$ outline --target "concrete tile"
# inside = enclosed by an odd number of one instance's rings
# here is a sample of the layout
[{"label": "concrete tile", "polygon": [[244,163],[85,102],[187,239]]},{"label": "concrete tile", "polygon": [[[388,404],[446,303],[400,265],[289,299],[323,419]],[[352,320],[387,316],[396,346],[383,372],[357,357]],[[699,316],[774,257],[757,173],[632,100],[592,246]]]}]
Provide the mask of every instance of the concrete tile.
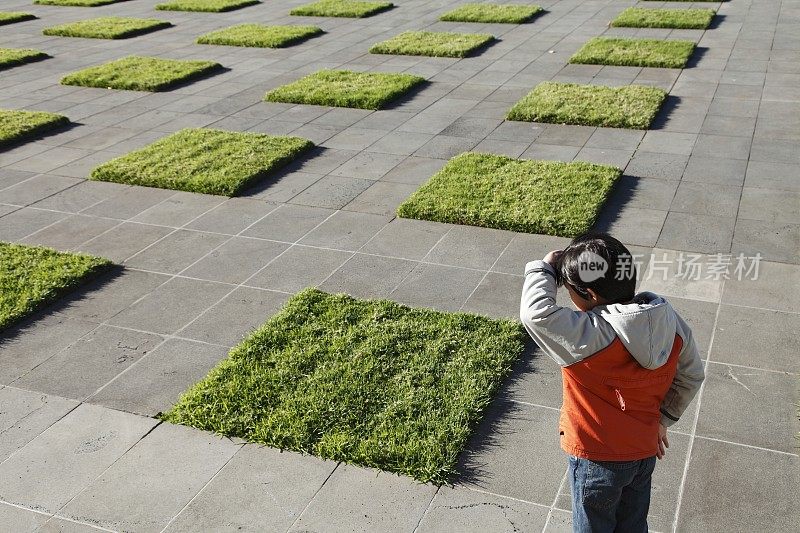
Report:
[{"label": "concrete tile", "polygon": [[178,230],[162,239],[146,249],[125,260],[126,266],[170,274],[177,274],[225,242],[229,238],[223,235],[185,230]]},{"label": "concrete tile", "polygon": [[450,226],[433,222],[396,218],[386,225],[362,248],[361,252],[404,258],[414,260],[421,260],[442,237],[446,232],[450,231]]},{"label": "concrete tile", "polygon": [[633,154],[633,150],[620,150],[583,147],[575,157],[576,160],[589,162],[597,164],[608,165],[623,169],[627,166]]},{"label": "concrete tile", "polygon": [[499,155],[503,155],[514,158],[519,158],[531,144],[524,142],[517,142],[489,139],[487,138],[482,141],[476,146],[472,150],[481,153],[489,153]]},{"label": "concrete tile", "polygon": [[347,252],[302,246],[293,246],[250,279],[247,285],[291,293],[296,292],[310,286],[315,286],[321,283],[344,263],[352,254]]},{"label": "concrete tile", "polygon": [[175,278],[160,286],[113,317],[108,322],[115,325],[162,334],[172,334],[192,320],[208,307],[220,299],[232,289],[231,285],[181,278]]},{"label": "concrete tile", "polygon": [[174,227],[181,227],[225,201],[224,197],[185,192],[178,192],[161,202],[134,217],[131,221]]},{"label": "concrete tile", "polygon": [[701,183],[711,185],[741,186],[743,184],[748,165],[747,161],[736,159],[725,159],[702,156],[693,154],[690,158],[683,174],[683,181]]},{"label": "concrete tile", "polygon": [[683,155],[641,151],[637,150],[633,157],[625,169],[625,173],[632,176],[676,180],[680,180],[686,166],[688,160],[687,156]]},{"label": "concrete tile", "polygon": [[228,348],[178,339],[170,339],[140,359],[125,372],[121,374],[92,396],[87,401],[117,410],[139,414],[151,417],[168,410],[185,390],[201,379],[226,356]]},{"label": "concrete tile", "polygon": [[585,145],[591,136],[598,130],[594,127],[558,124],[549,124],[544,127],[544,131],[537,136],[536,141],[539,144],[581,147]]},{"label": "concrete tile", "polygon": [[735,254],[743,254],[754,257],[759,252],[765,260],[780,262],[797,263],[800,259],[798,252],[800,248],[800,224],[780,223],[765,221],[738,219],[735,228],[731,251]]},{"label": "concrete tile", "polygon": [[[492,140],[511,141],[525,142],[530,143],[536,140],[545,130],[547,125],[535,123],[509,121],[505,121],[489,134],[487,138]],[[506,108],[509,106],[503,106]]]},{"label": "concrete tile", "polygon": [[511,241],[514,236],[512,232],[487,228],[455,225],[433,248],[425,258],[425,261],[469,268],[488,270],[494,263]]},{"label": "concrete tile", "polygon": [[97,533],[104,530],[89,525],[68,520],[62,518],[52,517],[36,532],[39,533]]},{"label": "concrete tile", "polygon": [[0,190],[8,188],[21,182],[29,179],[37,175],[36,173],[17,170],[13,170],[6,168],[2,168],[0,171]]},{"label": "concrete tile", "polygon": [[142,531],[160,531],[234,455],[241,446],[211,434],[180,426],[161,424],[90,485],[59,513],[65,517],[91,522],[107,528]]},{"label": "concrete tile", "polygon": [[99,216],[124,220],[130,219],[138,214],[175,194],[175,191],[170,190],[142,187],[129,187],[120,194],[111,197],[84,210],[83,214]]},{"label": "concrete tile", "polygon": [[701,358],[706,359],[711,343],[711,338],[714,331],[715,322],[717,311],[717,304],[714,302],[709,302],[672,296],[668,296],[667,299],[680,316],[686,321],[690,328],[695,341],[697,344]]},{"label": "concrete tile", "polygon": [[237,234],[275,209],[277,204],[260,200],[256,200],[245,198],[229,198],[215,208],[186,225],[187,228],[206,231],[230,234]]},{"label": "concrete tile", "polygon": [[129,186],[115,183],[85,180],[39,201],[33,205],[39,208],[76,213],[93,205],[125,191]]},{"label": "concrete tile", "polygon": [[[797,486],[800,481],[800,459],[795,455],[778,454],[735,445],[701,439],[697,439],[694,444],[683,496],[681,511],[677,525],[678,530],[690,532],[723,532],[735,530],[748,531],[761,530],[767,523],[769,528],[779,531],[792,530],[800,518],[792,491],[773,490],[775,486],[786,487]],[[743,471],[749,472],[745,480],[742,476]]]},{"label": "concrete tile", "polygon": [[395,131],[389,133],[367,148],[368,151],[400,155],[410,155],[433,138],[433,135],[425,133],[398,131]]},{"label": "concrete tile", "polygon": [[289,247],[289,244],[264,240],[240,237],[233,237],[182,272],[185,276],[207,280],[238,284],[243,282]]},{"label": "concrete tile", "polygon": [[624,150],[636,150],[645,133],[639,130],[597,128],[584,145],[589,148],[602,148]]},{"label": "concrete tile", "polygon": [[580,147],[570,146],[539,144],[535,142],[520,156],[524,159],[545,160],[554,160],[558,161],[569,162],[573,160],[580,150]]},{"label": "concrete tile", "polygon": [[406,305],[426,307],[444,311],[458,311],[483,278],[483,273],[479,271],[453,267],[427,264],[420,264],[411,273],[388,297]]},{"label": "concrete tile", "polygon": [[798,184],[796,177],[796,165],[783,163],[772,162],[750,161],[747,166],[747,170],[745,180],[745,185],[749,187],[761,187],[780,190],[786,190],[795,192],[800,191],[800,184]]},{"label": "concrete tile", "polygon": [[125,222],[87,241],[75,248],[79,251],[103,257],[116,263],[120,263],[169,234],[173,229],[163,227]]},{"label": "concrete tile", "polygon": [[249,532],[286,530],[290,527],[336,467],[337,462],[320,460],[314,457],[248,444],[238,451],[234,456],[199,494],[166,528],[167,532],[195,531],[209,529],[220,531],[231,530]]},{"label": "concrete tile", "polygon": [[344,206],[344,210],[375,214],[386,216],[394,216],[397,207],[411,195],[418,188],[414,185],[378,181],[371,183],[369,187]]},{"label": "concrete tile", "polygon": [[78,184],[81,180],[65,177],[44,174],[40,174],[29,179],[21,183],[14,185],[3,190],[3,202],[10,204],[22,206],[30,205]]},{"label": "concrete tile", "polygon": [[333,209],[340,209],[373,184],[373,180],[335,176],[326,176],[319,180],[299,194],[291,199],[291,203],[303,205],[323,207]]},{"label": "concrete tile", "polygon": [[691,264],[703,265],[708,263],[710,257],[700,254],[655,248],[647,270],[639,290],[651,291],[662,295],[711,302],[719,302],[721,297],[723,279],[707,279],[702,272],[698,273],[692,269]]},{"label": "concrete tile", "polygon": [[609,232],[622,242],[647,247],[655,246],[663,227],[668,213],[666,209],[661,210],[624,205],[618,209],[602,209],[593,227],[595,230]]},{"label": "concrete tile", "polygon": [[392,290],[404,280],[418,264],[414,261],[360,254],[355,254],[335,272],[320,286],[322,290],[333,293],[343,292],[355,297],[364,298],[387,298]]},{"label": "concrete tile", "polygon": [[519,316],[519,303],[522,280],[521,276],[495,273],[488,273],[463,306],[462,310],[497,318],[508,318],[516,320]]},{"label": "concrete tile", "polygon": [[391,218],[377,215],[344,211],[339,211],[310,232],[300,240],[301,244],[326,247],[342,250],[356,251],[378,232]]},{"label": "concrete tile", "polygon": [[773,189],[744,187],[741,194],[741,201],[739,205],[738,216],[743,219],[768,221],[775,223],[800,223],[800,191],[796,192]]},{"label": "concrete tile", "polygon": [[365,532],[370,531],[397,532],[411,531],[416,526],[436,492],[435,486],[419,484],[408,478],[378,471],[340,464],[289,531]]},{"label": "concrete tile", "polygon": [[77,247],[86,241],[101,234],[118,225],[120,221],[77,215],[71,215],[24,238],[20,242],[28,244],[51,247],[63,251],[68,251]]},{"label": "concrete tile", "polygon": [[317,226],[333,214],[333,210],[317,207],[289,205],[282,205],[242,233],[242,235],[286,242],[295,242]]},{"label": "concrete tile", "polygon": [[20,533],[32,533],[38,530],[48,519],[48,515],[24,509],[0,502],[0,520],[8,530]]},{"label": "concrete tile", "polygon": [[402,155],[387,153],[381,153],[363,152],[349,159],[331,173],[335,176],[344,176],[361,179],[376,180],[380,179],[394,168],[406,158]]},{"label": "concrete tile", "polygon": [[701,134],[697,136],[697,141],[691,153],[695,155],[710,157],[737,159],[747,159],[752,141],[751,137],[734,137],[722,135]]},{"label": "concrete tile", "polygon": [[423,157],[443,159],[449,159],[461,153],[469,151],[478,143],[477,139],[441,135],[437,135],[413,154],[418,157]]},{"label": "concrete tile", "polygon": [[[656,246],[662,248],[679,249],[704,253],[729,253],[733,234],[734,220],[729,213],[720,213],[728,216],[707,215],[671,212],[667,216]],[[702,228],[702,233],[696,230]]]},{"label": "concrete tile", "polygon": [[712,213],[716,216],[723,217],[735,217],[739,208],[739,200],[743,190],[739,187],[721,185],[711,188],[704,184],[688,182],[681,182],[670,205],[669,210],[673,212],[701,215]]},{"label": "concrete tile", "polygon": [[514,234],[511,242],[502,253],[493,267],[493,271],[520,276],[524,275],[524,269],[527,262],[544,257],[550,251],[563,249],[570,243],[570,239],[546,235],[528,234]]},{"label": "concrete tile", "polygon": [[381,181],[418,185],[426,181],[446,164],[445,160],[432,158],[408,157],[396,166],[390,171],[381,177]]},{"label": "concrete tile", "polygon": [[441,133],[444,129],[454,122],[458,117],[454,115],[433,115],[425,113],[420,113],[403,124],[399,126],[398,131],[420,133],[434,135]]},{"label": "concrete tile", "polygon": [[655,131],[651,130],[646,132],[639,146],[640,150],[651,152],[665,153],[679,155],[690,155],[692,151],[698,136],[690,133],[681,133],[666,131]]},{"label": "concrete tile", "polygon": [[367,129],[351,127],[332,137],[323,143],[324,147],[345,150],[363,150],[374,143],[381,137],[385,135],[385,131],[379,130]]},{"label": "concrete tile", "polygon": [[152,428],[158,421],[134,415],[85,404],[78,407],[45,431],[0,465],[0,479],[2,483],[2,497],[4,501],[45,512],[54,513],[76,496],[98,476],[122,456]]},{"label": "concrete tile", "polygon": [[18,241],[26,236],[67,217],[67,214],[28,208],[22,208],[3,216],[0,226],[0,240],[11,241]]},{"label": "concrete tile", "polygon": [[[743,268],[737,272],[732,270],[731,279],[726,281],[725,290],[722,301],[725,303],[785,311],[796,313],[800,312],[800,288],[794,283],[788,280],[795,280],[800,274],[800,266],[766,261],[757,261],[752,258],[748,258],[743,261]],[[732,268],[738,265],[735,261]]]}]

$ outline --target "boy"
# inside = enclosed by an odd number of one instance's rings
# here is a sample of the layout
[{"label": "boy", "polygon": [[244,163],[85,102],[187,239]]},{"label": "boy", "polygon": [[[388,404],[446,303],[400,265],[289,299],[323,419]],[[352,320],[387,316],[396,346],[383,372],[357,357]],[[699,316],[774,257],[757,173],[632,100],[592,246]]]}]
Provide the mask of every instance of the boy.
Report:
[{"label": "boy", "polygon": [[[630,253],[622,243],[607,234],[588,234],[576,238],[565,250],[549,252],[544,259],[526,264],[520,316],[528,332],[542,349],[562,366],[563,402],[559,426],[562,449],[569,454],[569,478],[571,484],[574,532],[646,532],[652,474],[657,457],[662,458],[668,445],[666,428],[676,422],[698,390],[704,378],[703,366],[690,329],[665,299],[649,292],[635,294],[636,270]],[[566,287],[577,312],[557,305],[556,294],[559,284]]]}]

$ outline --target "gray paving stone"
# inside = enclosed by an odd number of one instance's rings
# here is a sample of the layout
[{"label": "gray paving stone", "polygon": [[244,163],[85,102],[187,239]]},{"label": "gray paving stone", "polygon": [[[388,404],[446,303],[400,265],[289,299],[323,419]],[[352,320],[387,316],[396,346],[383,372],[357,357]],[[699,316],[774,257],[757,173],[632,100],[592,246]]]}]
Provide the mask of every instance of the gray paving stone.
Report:
[{"label": "gray paving stone", "polygon": [[[162,424],[151,432],[110,468],[94,481],[59,513],[66,517],[94,523],[107,528],[142,531],[160,531],[234,455],[241,446],[211,434],[180,426]],[[180,442],[181,446],[174,446],[174,442]]]},{"label": "gray paving stone", "polygon": [[13,531],[21,533],[33,533],[48,520],[48,515],[28,510],[0,502],[0,520],[9,531]]},{"label": "gray paving stone", "polygon": [[783,163],[772,162],[750,161],[747,167],[747,171],[745,181],[745,185],[751,187],[760,187],[797,192],[800,188],[796,176],[796,165]]},{"label": "gray paving stone", "polygon": [[180,227],[191,221],[222,203],[226,199],[223,197],[185,192],[178,192],[161,202],[146,210],[134,217],[131,221],[174,227]]},{"label": "gray paving stone", "polygon": [[230,198],[215,208],[207,212],[187,225],[187,228],[206,231],[230,234],[237,234],[275,209],[277,205],[273,203],[245,198]]},{"label": "gray paving stone", "polygon": [[639,289],[654,292],[661,295],[710,302],[719,302],[721,297],[723,279],[708,278],[704,276],[695,276],[687,265],[690,260],[702,265],[709,262],[710,256],[699,254],[690,255],[686,252],[657,248],[653,248],[652,257]]},{"label": "gray paving stone", "polygon": [[480,227],[453,225],[450,230],[431,250],[425,258],[425,261],[468,268],[488,270],[509,244],[514,236],[513,232]]},{"label": "gray paving stone", "polygon": [[78,215],[71,215],[24,238],[20,242],[30,244],[50,247],[63,251],[67,251],[77,247],[86,241],[105,232],[118,225],[118,221],[110,219],[103,219]]},{"label": "gray paving stone", "polygon": [[796,192],[781,190],[745,187],[742,192],[738,215],[742,219],[769,221],[775,223],[800,223],[800,191]]},{"label": "gray paving stone", "polygon": [[138,214],[175,194],[175,191],[143,187],[128,187],[120,194],[111,197],[84,210],[83,214],[107,217],[125,220],[132,218]]},{"label": "gray paving stone", "polygon": [[536,137],[536,142],[539,144],[582,147],[597,130],[597,128],[588,126],[580,126],[556,124],[549,124],[544,127],[544,131]]},{"label": "gray paving stone", "polygon": [[44,174],[40,174],[3,190],[3,200],[5,203],[22,206],[30,205],[71,187],[81,182],[77,179]]},{"label": "gray paving stone", "polygon": [[393,289],[397,286],[410,274],[417,264],[416,262],[400,259],[361,254],[355,254],[335,272],[319,287],[323,290],[333,293],[343,292],[355,297],[366,298],[387,298]]},{"label": "gray paving stone", "polygon": [[39,533],[96,533],[103,530],[90,525],[60,518],[52,517],[36,532]]},{"label": "gray paving stone", "polygon": [[488,139],[506,141],[518,141],[531,143],[545,131],[546,125],[525,122],[505,121],[488,135]]},{"label": "gray paving stone", "polygon": [[257,532],[267,530],[285,530],[290,527],[336,467],[337,463],[298,454],[250,444],[242,447],[214,478],[166,528],[168,532],[191,532],[201,530]]},{"label": "gray paving stone", "polygon": [[[15,454],[0,465],[0,478],[3,482],[0,496],[4,501],[44,512],[54,513],[76,496],[98,476],[124,454],[156,424],[155,420],[85,404],[78,407],[46,430]],[[42,483],[42,479],[47,479],[48,483]]]},{"label": "gray paving stone", "polygon": [[351,127],[327,140],[323,145],[324,147],[345,150],[362,150],[373,144],[385,134],[386,131]]},{"label": "gray paving stone", "polygon": [[0,240],[11,241],[17,241],[30,234],[65,218],[67,214],[28,208],[22,208],[3,216],[0,226]]},{"label": "gray paving stone", "polygon": [[701,134],[697,136],[697,141],[692,150],[692,155],[734,159],[747,159],[749,152],[752,139],[749,137],[734,137],[722,135]]},{"label": "gray paving stone", "polygon": [[170,339],[151,351],[89,398],[89,402],[122,411],[149,416],[154,416],[169,409],[186,389],[204,377],[227,353],[227,348],[185,340]]},{"label": "gray paving stone", "polygon": [[289,245],[285,243],[240,237],[233,237],[185,270],[180,274],[190,277],[235,284],[241,283],[287,249]]},{"label": "gray paving stone", "polygon": [[347,252],[304,246],[293,246],[255,275],[248,281],[248,285],[290,293],[296,292],[310,286],[315,286],[321,283],[344,263],[352,254]]},{"label": "gray paving stone", "polygon": [[2,168],[0,171],[0,190],[5,189],[37,175],[36,173]]},{"label": "gray paving stone", "polygon": [[354,178],[373,180],[379,180],[405,159],[403,155],[384,153],[363,152],[349,159],[331,173],[336,176],[346,176]]},{"label": "gray paving stone", "polygon": [[292,198],[291,202],[296,204],[323,207],[333,209],[339,209],[343,207],[374,183],[372,180],[337,176],[326,176],[315,183],[296,196]]},{"label": "gray paving stone", "polygon": [[93,181],[86,180],[80,182],[75,185],[54,194],[35,203],[33,207],[76,213],[93,205],[121,193],[130,187],[125,185],[107,182]]},{"label": "gray paving stone", "polygon": [[397,257],[413,260],[420,260],[424,258],[435,244],[450,230],[450,226],[433,222],[396,218],[386,225],[369,241],[363,247],[361,251],[367,253]]},{"label": "gray paving stone", "polygon": [[338,211],[309,233],[299,241],[301,244],[345,250],[356,251],[378,232],[385,224],[389,222],[390,218],[383,216],[365,213],[360,213],[344,211]]},{"label": "gray paving stone", "polygon": [[683,174],[683,180],[688,181],[712,185],[742,186],[748,166],[746,161],[738,159],[724,159],[697,155],[693,154],[690,158]]},{"label": "gray paving stone", "polygon": [[705,184],[686,182],[682,182],[678,187],[670,207],[670,211],[680,213],[686,213],[702,215],[712,213],[717,216],[724,217],[735,217],[739,208],[739,201],[743,189],[736,187],[719,185],[711,188]]},{"label": "gray paving stone", "polygon": [[407,478],[363,468],[340,464],[289,530],[290,531],[363,532],[371,531],[402,532],[413,530],[416,526],[436,492],[436,487],[417,483]]},{"label": "gray paving stone", "polygon": [[613,209],[602,209],[593,227],[595,230],[608,232],[623,242],[643,246],[651,247],[656,245],[668,214],[667,210],[661,210],[624,205],[617,210]]},{"label": "gray paving stone", "polygon": [[[664,248],[678,249],[704,253],[726,253],[730,251],[734,225],[734,220],[729,212],[721,212],[722,216],[671,212],[667,216],[662,230],[657,242],[657,246]],[[697,230],[702,227],[702,232]]]},{"label": "gray paving stone", "polygon": [[[651,130],[646,132],[638,148],[644,151],[680,155],[690,155],[692,151],[698,136],[690,133],[680,133],[668,131],[655,131]],[[715,154],[705,154],[709,156]]]},{"label": "gray paving stone", "polygon": [[408,305],[427,307],[444,311],[458,311],[483,278],[483,273],[479,271],[453,267],[428,264],[420,264],[412,272],[388,297]]},{"label": "gray paving stone", "polygon": [[580,148],[575,146],[551,145],[535,142],[520,156],[524,159],[545,160],[554,160],[558,161],[569,162],[573,160],[580,150]]},{"label": "gray paving stone", "polygon": [[378,181],[376,182],[371,182],[369,187],[344,206],[344,210],[387,216],[394,216],[397,207],[411,195],[418,188],[414,185]]},{"label": "gray paving stone", "polygon": [[[800,290],[795,283],[787,283],[787,280],[797,279],[800,274],[800,266],[766,261],[755,262],[751,259],[745,261],[741,276],[732,274],[731,279],[726,281],[725,291],[722,301],[725,303],[785,311],[796,313],[800,312],[800,305],[798,301]],[[749,267],[753,267],[753,271],[747,272]],[[755,268],[757,263],[757,273]]]},{"label": "gray paving stone", "polygon": [[449,159],[461,153],[471,150],[478,142],[478,140],[469,138],[438,135],[414,152],[414,156],[443,159]]},{"label": "gray paving stone", "polygon": [[88,150],[64,147],[55,147],[34,156],[9,165],[9,168],[34,172],[46,173],[54,169],[91,154]]},{"label": "gray paving stone", "polygon": [[683,155],[659,153],[660,152],[649,152],[637,150],[633,157],[625,169],[626,174],[633,176],[642,177],[676,180],[680,180],[688,161],[688,157]]},{"label": "gray paving stone", "polygon": [[749,256],[754,256],[759,252],[766,260],[782,262],[795,263],[800,262],[800,224],[780,223],[765,221],[738,219],[735,228],[731,251],[735,254],[743,253]]},{"label": "gray paving stone", "polygon": [[294,242],[298,240],[333,214],[333,210],[317,207],[290,205],[281,205],[242,233],[242,235],[286,242]]},{"label": "gray paving stone", "polygon": [[[677,528],[681,531],[723,532],[736,530],[747,531],[762,529],[766,525],[777,530],[792,530],[798,522],[798,511],[791,491],[775,490],[775,487],[792,487],[800,483],[800,460],[796,455],[778,454],[726,443],[697,439],[694,443],[692,457],[689,466]],[[748,472],[746,479],[742,477],[743,470]]]},{"label": "gray paving stone", "polygon": [[521,277],[512,275],[495,273],[488,273],[465,303],[462,309],[466,311],[498,318],[508,318],[516,320],[519,316],[519,300],[522,281]]},{"label": "gray paving stone", "polygon": [[446,164],[446,161],[440,159],[416,157],[408,157],[397,165],[390,171],[381,177],[381,181],[385,181],[418,185],[426,181]]},{"label": "gray paving stone", "polygon": [[215,249],[227,240],[226,236],[218,234],[184,230],[179,230],[166,236],[140,252],[125,260],[126,266],[164,273],[177,274]]}]

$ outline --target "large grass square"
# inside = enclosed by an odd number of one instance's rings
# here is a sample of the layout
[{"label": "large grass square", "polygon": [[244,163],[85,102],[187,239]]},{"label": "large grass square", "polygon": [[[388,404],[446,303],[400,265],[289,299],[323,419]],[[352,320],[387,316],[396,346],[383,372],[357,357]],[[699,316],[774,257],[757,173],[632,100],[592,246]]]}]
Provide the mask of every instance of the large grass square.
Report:
[{"label": "large grass square", "polygon": [[110,265],[107,260],[82,254],[64,253],[46,248],[0,242],[0,330],[1,330],[29,315],[38,309],[52,302]]},{"label": "large grass square", "polygon": [[716,13],[713,9],[659,9],[637,8],[632,7],[624,10],[611,23],[612,27],[652,28],[689,29],[707,29]]},{"label": "large grass square", "polygon": [[40,51],[31,49],[18,49],[0,48],[0,70],[14,66],[23,64],[35,61],[49,57],[48,55]]},{"label": "large grass square", "polygon": [[596,37],[587,42],[577,53],[570,58],[569,63],[604,65],[649,67],[672,68],[684,68],[695,48],[695,43],[691,41],[677,40],[640,39],[605,37]]},{"label": "large grass square", "polygon": [[369,2],[345,0],[319,0],[319,1],[298,7],[291,10],[289,15],[302,16],[337,17],[354,18],[363,18],[368,17],[392,8],[393,4],[389,2]]},{"label": "large grass square", "polygon": [[405,93],[425,80],[421,77],[405,74],[324,70],[304,77],[290,84],[279,87],[265,94],[265,100],[275,102],[318,105],[376,110]]},{"label": "large grass square", "polygon": [[147,33],[171,26],[169,22],[156,19],[146,19],[115,17],[105,17],[63,24],[43,29],[43,35],[104,39],[123,39]]},{"label": "large grass square", "polygon": [[111,160],[95,168],[90,179],[137,185],[202,193],[232,196],[265,175],[288,162],[313,145],[310,141],[298,137],[278,136],[248,132],[233,132],[203,128],[182,130],[131,153]]},{"label": "large grass square", "polygon": [[309,38],[324,33],[321,29],[315,26],[269,26],[258,24],[242,24],[211,32],[201,36],[197,40],[197,44],[225,45],[230,46],[279,48],[291,45]]},{"label": "large grass square", "polygon": [[81,7],[95,7],[107,5],[123,1],[126,0],[35,0],[33,4],[44,5],[60,6]]},{"label": "large grass square", "polygon": [[552,82],[543,82],[514,105],[507,115],[508,120],[529,121],[549,123],[639,129],[647,129],[657,114],[666,96],[666,92],[658,88],[633,85],[620,87],[612,87]]},{"label": "large grass square", "polygon": [[36,19],[37,18],[33,14],[22,12],[0,12],[0,26],[13,23]]},{"label": "large grass square", "polygon": [[441,21],[463,22],[484,23],[500,23],[519,24],[529,21],[542,11],[541,7],[537,5],[511,4],[503,5],[484,3],[465,4],[440,16]]},{"label": "large grass square", "polygon": [[614,183],[622,173],[618,168],[582,162],[570,162],[523,160],[493,154],[465,153],[451,159],[442,169],[398,207],[397,212],[400,217],[568,237],[579,235],[589,230]]},{"label": "large grass square", "polygon": [[179,60],[137,56],[130,56],[101,65],[87,68],[63,77],[60,83],[68,85],[126,90],[153,91],[160,91],[205,75],[220,69],[221,65],[212,61]]},{"label": "large grass square", "polygon": [[474,51],[494,40],[493,36],[489,34],[469,34],[446,32],[406,31],[390,39],[374,45],[370,48],[370,53],[377,54],[411,55],[422,56],[464,58]]},{"label": "large grass square", "polygon": [[48,112],[0,109],[0,147],[11,145],[50,129],[54,129],[65,125],[69,123],[69,119],[62,115]]},{"label": "large grass square", "polygon": [[210,12],[223,12],[230,11],[246,7],[260,3],[260,0],[176,0],[174,1],[155,5],[156,10],[179,11]]},{"label": "large grass square", "polygon": [[446,482],[455,469],[457,457],[513,362],[521,355],[524,345],[520,325],[510,320],[496,320],[468,314],[409,308],[386,300],[365,301],[308,288],[291,298],[282,310],[237,347],[201,381],[188,390],[162,419],[267,445],[412,476],[419,481]]}]

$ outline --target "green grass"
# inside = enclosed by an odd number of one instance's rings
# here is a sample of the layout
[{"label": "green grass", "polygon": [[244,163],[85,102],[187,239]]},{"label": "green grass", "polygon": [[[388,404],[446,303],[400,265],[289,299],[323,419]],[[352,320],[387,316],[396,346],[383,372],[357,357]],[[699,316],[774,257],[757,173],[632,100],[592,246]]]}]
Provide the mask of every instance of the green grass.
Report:
[{"label": "green grass", "polygon": [[311,37],[324,33],[321,29],[315,26],[269,26],[257,24],[242,24],[219,30],[200,36],[197,40],[197,44],[205,44],[235,46],[277,48],[284,47],[304,40]]},{"label": "green grass", "polygon": [[356,18],[363,18],[371,16],[394,7],[393,3],[387,2],[368,2],[345,0],[319,0],[319,1],[292,9],[289,15],[302,16],[337,17]]},{"label": "green grass", "polygon": [[408,475],[422,482],[445,483],[455,471],[456,460],[497,389],[524,348],[521,325],[510,320],[495,320],[475,315],[409,308],[386,300],[367,301],[307,288],[290,299],[281,311],[239,345],[201,381],[186,391],[172,409],[160,417],[165,420],[271,446]]},{"label": "green grass", "polygon": [[61,83],[67,85],[127,90],[152,91],[160,91],[205,75],[223,68],[218,63],[207,61],[163,59],[151,57],[130,56],[107,63],[78,71],[62,78]]},{"label": "green grass", "polygon": [[489,34],[468,34],[445,32],[406,31],[388,40],[373,45],[369,51],[374,54],[389,54],[461,58],[465,57],[474,51],[493,41],[495,38]]},{"label": "green grass", "polygon": [[62,253],[48,248],[29,246],[0,242],[0,331],[59,298],[72,289],[111,265],[107,260],[82,254]]},{"label": "green grass", "polygon": [[159,10],[176,11],[215,12],[223,12],[230,11],[246,7],[260,3],[260,0],[176,0],[174,1],[156,5],[155,9]]},{"label": "green grass", "polygon": [[425,82],[424,78],[406,74],[322,70],[302,78],[293,83],[276,88],[265,95],[265,101],[355,108],[376,110],[405,93],[417,85]]},{"label": "green grass", "polygon": [[125,0],[35,0],[33,4],[44,5],[63,6],[86,7],[96,7],[116,3]]},{"label": "green grass", "polygon": [[123,39],[147,33],[172,26],[171,22],[155,19],[146,19],[111,17],[105,17],[63,24],[43,29],[43,35],[104,39]]},{"label": "green grass", "polygon": [[439,20],[443,21],[485,23],[501,23],[520,24],[531,20],[538,14],[542,12],[542,8],[537,5],[520,5],[516,4],[502,5],[483,3],[474,3],[463,5],[442,15]]},{"label": "green grass", "polygon": [[13,66],[35,61],[49,57],[47,54],[37,50],[29,49],[18,49],[0,48],[0,70]]},{"label": "green grass", "polygon": [[672,68],[684,68],[695,48],[695,42],[682,40],[632,39],[628,38],[596,37],[587,42],[577,53],[570,58],[569,63],[605,65]]},{"label": "green grass", "polygon": [[0,26],[13,23],[30,20],[38,18],[32,14],[23,12],[0,12]]},{"label": "green grass", "polygon": [[231,132],[213,129],[200,128],[180,130],[141,149],[111,160],[95,168],[91,173],[90,179],[97,180],[210,194],[232,196],[275,169],[285,164],[302,152],[312,147],[314,143],[302,138],[246,132]]},{"label": "green grass", "polygon": [[612,27],[657,28],[692,29],[706,29],[710,24],[716,11],[709,9],[658,9],[636,8],[627,8],[615,19],[611,23]]},{"label": "green grass", "polygon": [[664,91],[657,88],[633,85],[620,87],[612,87],[551,82],[543,82],[514,105],[508,113],[507,119],[521,121],[638,129],[647,129],[657,114],[666,96]]},{"label": "green grass", "polygon": [[589,230],[614,183],[622,173],[618,168],[590,163],[525,160],[490,154],[465,153],[452,158],[442,169],[398,207],[397,213],[400,217],[568,237],[574,237]]},{"label": "green grass", "polygon": [[47,130],[63,126],[69,123],[69,119],[62,115],[48,112],[17,110],[0,109],[0,146],[4,146],[13,144]]}]

